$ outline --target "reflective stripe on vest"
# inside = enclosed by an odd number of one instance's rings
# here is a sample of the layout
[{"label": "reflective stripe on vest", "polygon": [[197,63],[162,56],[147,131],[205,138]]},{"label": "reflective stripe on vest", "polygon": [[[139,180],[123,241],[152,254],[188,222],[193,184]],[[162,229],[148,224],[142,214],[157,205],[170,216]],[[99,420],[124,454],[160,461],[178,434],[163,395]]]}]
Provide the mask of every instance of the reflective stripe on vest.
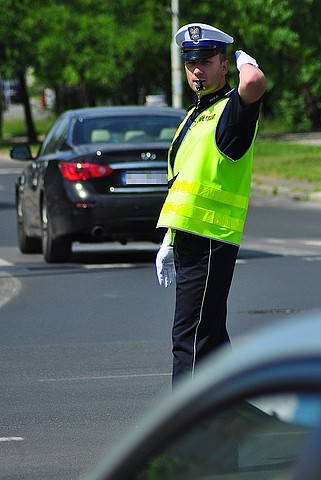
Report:
[{"label": "reflective stripe on vest", "polygon": [[[249,208],[248,207],[249,201],[248,197],[237,194],[216,189],[210,185],[204,185],[200,183],[194,182],[176,180],[175,185],[175,191],[193,194],[194,195],[198,195],[202,197],[211,199],[221,203],[245,209]],[[170,196],[171,192],[170,190],[169,194]]]},{"label": "reflective stripe on vest", "polygon": [[244,228],[244,221],[238,218],[234,218],[220,213],[199,207],[196,207],[192,205],[184,205],[177,203],[171,203],[169,200],[164,207],[162,211],[162,215],[166,217],[166,214],[184,216],[188,218],[192,218],[198,221],[204,222],[215,226],[219,226],[236,231],[242,233]]}]

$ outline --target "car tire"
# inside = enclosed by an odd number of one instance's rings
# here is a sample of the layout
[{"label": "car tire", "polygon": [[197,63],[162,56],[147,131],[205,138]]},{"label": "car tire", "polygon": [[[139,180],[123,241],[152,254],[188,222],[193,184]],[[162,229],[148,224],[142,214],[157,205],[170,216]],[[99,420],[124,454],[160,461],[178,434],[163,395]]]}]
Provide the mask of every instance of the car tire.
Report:
[{"label": "car tire", "polygon": [[18,242],[19,248],[21,252],[25,254],[34,253],[42,253],[42,247],[41,240],[38,238],[28,236],[25,229],[25,225],[23,211],[20,201],[18,199],[17,206],[17,220]]},{"label": "car tire", "polygon": [[71,255],[72,246],[72,242],[67,238],[53,238],[51,222],[47,212],[47,207],[44,199],[42,207],[42,250],[44,258],[47,263],[63,263],[69,260]]}]

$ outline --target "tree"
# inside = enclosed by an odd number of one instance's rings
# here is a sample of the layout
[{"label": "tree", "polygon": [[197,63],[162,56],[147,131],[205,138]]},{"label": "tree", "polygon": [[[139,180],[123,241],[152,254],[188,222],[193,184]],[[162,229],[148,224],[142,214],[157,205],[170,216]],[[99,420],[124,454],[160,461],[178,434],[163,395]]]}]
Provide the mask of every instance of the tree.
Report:
[{"label": "tree", "polygon": [[[93,2],[89,0],[75,0],[67,3],[62,1],[49,1],[38,9],[34,18],[34,24],[41,24],[47,34],[39,38],[36,47],[36,61],[35,66],[38,78],[47,85],[55,89],[58,94],[58,103],[62,98],[64,93],[73,91],[78,93],[70,106],[94,105],[107,101],[111,103],[142,103],[142,95],[151,89],[164,88],[170,95],[170,86],[168,69],[169,65],[170,26],[168,20],[164,15],[164,8],[155,0],[123,0],[108,2]],[[167,64],[165,69],[154,68],[158,64],[162,65]],[[64,109],[66,105],[65,101],[57,108]],[[153,42],[148,42],[145,38],[152,38]]]},{"label": "tree", "polygon": [[[79,106],[106,104],[142,104],[147,93],[165,93],[170,104],[171,96],[171,78],[170,55],[171,31],[170,0],[111,0],[105,1],[83,0],[0,0],[2,19],[0,26],[0,73],[6,78],[19,77],[23,86],[27,67],[33,67],[38,83],[56,90],[57,111]],[[231,63],[230,84],[235,87],[237,79],[233,56],[236,49],[244,49],[256,58],[267,76],[268,87],[263,104],[264,114],[273,118],[278,117],[293,129],[321,129],[321,63],[317,61],[321,47],[321,37],[317,34],[321,17],[321,0],[302,0],[295,6],[293,0],[216,0],[215,4],[207,0],[180,0],[180,25],[196,21],[212,24],[234,36],[236,42],[227,49]],[[25,89],[25,108],[29,138],[35,138],[27,89]],[[185,106],[190,102],[190,91],[185,83]]]},{"label": "tree", "polygon": [[[264,114],[273,117],[279,116],[290,127],[294,130],[321,129],[321,107],[320,103],[321,93],[321,63],[317,60],[321,49],[321,39],[318,34],[321,17],[321,0],[302,0],[298,3],[288,0],[232,0],[228,2],[221,0],[216,0],[214,10],[212,2],[202,2],[198,7],[190,0],[183,0],[182,5],[182,24],[192,21],[196,18],[201,21],[215,25],[233,35],[235,39],[234,47],[229,47],[230,55],[233,50],[240,49],[246,50],[257,59],[267,76],[268,86],[263,105]],[[193,10],[193,20],[189,17]]]},{"label": "tree", "polygon": [[33,10],[30,9],[38,6],[41,2],[37,0],[0,0],[0,7],[2,14],[0,29],[0,73],[7,78],[17,78],[20,83],[21,92],[24,108],[29,141],[32,142],[37,142],[37,137],[32,116],[28,91],[26,85],[26,72],[29,66],[33,64],[34,50],[34,46],[36,42],[35,31],[29,28],[29,18],[28,14]]}]

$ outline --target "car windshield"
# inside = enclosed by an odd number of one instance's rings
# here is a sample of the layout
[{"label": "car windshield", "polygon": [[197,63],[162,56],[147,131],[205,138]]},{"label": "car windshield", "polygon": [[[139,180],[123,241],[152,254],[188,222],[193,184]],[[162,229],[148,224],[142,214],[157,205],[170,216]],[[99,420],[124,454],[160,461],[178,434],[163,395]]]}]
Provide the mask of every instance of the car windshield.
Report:
[{"label": "car windshield", "polygon": [[161,142],[168,142],[172,140],[177,127],[181,120],[180,116],[152,115],[126,116],[78,118],[73,128],[72,141],[73,145],[88,144],[115,143],[130,143]]},{"label": "car windshield", "polygon": [[138,475],[134,476],[135,480],[160,480],[165,478],[169,480],[215,480],[239,480],[243,479],[288,480],[292,477],[292,472],[304,451],[303,447],[314,427],[320,424],[321,416],[321,395],[281,395],[277,396],[265,396],[225,408],[221,411],[200,420],[196,426],[184,433],[158,455],[153,458]]}]

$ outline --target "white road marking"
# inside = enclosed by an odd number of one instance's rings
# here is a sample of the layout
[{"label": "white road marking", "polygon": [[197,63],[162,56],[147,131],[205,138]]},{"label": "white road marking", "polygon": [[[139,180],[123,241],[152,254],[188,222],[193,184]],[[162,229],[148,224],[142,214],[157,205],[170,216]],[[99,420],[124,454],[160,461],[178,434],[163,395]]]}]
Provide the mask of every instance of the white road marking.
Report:
[{"label": "white road marking", "polygon": [[276,245],[278,244],[283,245],[285,243],[285,239],[271,238],[267,238],[265,239],[267,243],[276,244]]},{"label": "white road marking", "polygon": [[22,441],[25,439],[21,437],[16,437],[12,436],[10,437],[0,437],[0,442],[7,442],[18,441]]},{"label": "white road marking", "polygon": [[0,168],[0,175],[3,174],[20,174],[22,172],[22,168],[6,168],[2,167],[4,168]]},{"label": "white road marking", "polygon": [[305,245],[316,246],[320,246],[321,248],[321,240],[304,240],[303,244],[304,243]]},{"label": "white road marking", "polygon": [[119,263],[115,264],[90,264],[84,265],[82,266],[86,269],[105,269],[124,268],[133,268],[137,266],[136,264],[126,263],[122,264]]},{"label": "white road marking", "polygon": [[5,260],[1,258],[0,259],[0,267],[3,266],[13,266],[14,264]]},{"label": "white road marking", "polygon": [[135,374],[113,375],[91,376],[70,377],[56,378],[52,378],[38,379],[38,382],[54,382],[71,381],[94,380],[117,379],[139,378],[154,377],[171,376],[171,373],[152,373],[150,374]]},{"label": "white road marking", "polygon": [[5,272],[1,274],[0,281],[0,308],[10,301],[13,298],[18,295],[21,289],[21,282],[16,278]]},{"label": "white road marking", "polygon": [[80,252],[85,253],[89,251],[99,251],[104,252],[108,251],[109,253],[114,252],[118,253],[123,251],[128,252],[128,250],[139,251],[153,251],[157,252],[159,245],[154,243],[149,242],[145,242],[128,242],[125,246],[118,243],[108,242],[88,244],[84,245],[78,242],[74,242],[73,247],[73,252]]},{"label": "white road marking", "polygon": [[255,250],[275,254],[298,256],[313,256],[321,252],[321,241],[314,239],[313,240],[306,238],[288,238],[282,239],[270,237],[264,238],[256,238],[245,235],[241,244],[241,248],[251,250]]}]

